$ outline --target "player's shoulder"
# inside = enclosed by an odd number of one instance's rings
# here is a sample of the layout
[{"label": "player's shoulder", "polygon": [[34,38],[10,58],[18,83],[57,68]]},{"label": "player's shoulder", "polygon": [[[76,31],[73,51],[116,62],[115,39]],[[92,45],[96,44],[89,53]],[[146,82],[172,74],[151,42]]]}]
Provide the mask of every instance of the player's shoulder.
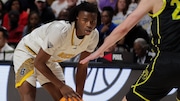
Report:
[{"label": "player's shoulder", "polygon": [[62,32],[70,30],[72,25],[67,21],[59,20],[61,21],[54,21],[49,24],[48,28],[53,30],[57,30]]},{"label": "player's shoulder", "polygon": [[96,27],[92,32],[92,33],[97,34],[99,34],[99,32]]},{"label": "player's shoulder", "polygon": [[91,34],[91,37],[95,38],[99,38],[99,33],[97,29],[96,28],[91,32],[90,36]]},{"label": "player's shoulder", "polygon": [[97,28],[96,28],[90,33],[94,35],[99,35],[99,30],[98,32]]},{"label": "player's shoulder", "polygon": [[55,27],[59,27],[63,26],[66,27],[70,27],[72,25],[67,21],[62,20],[58,21],[56,20],[52,22],[51,25],[53,25]]}]

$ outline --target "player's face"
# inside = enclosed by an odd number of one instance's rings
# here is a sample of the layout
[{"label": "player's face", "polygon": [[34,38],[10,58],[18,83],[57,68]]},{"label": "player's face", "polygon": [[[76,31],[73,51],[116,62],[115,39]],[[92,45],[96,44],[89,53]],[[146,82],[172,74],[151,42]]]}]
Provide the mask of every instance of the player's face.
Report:
[{"label": "player's face", "polygon": [[88,35],[92,32],[91,31],[95,29],[97,22],[97,14],[96,13],[92,13],[85,11],[80,11],[77,17],[76,26],[77,34],[76,32],[77,36],[81,36]]}]

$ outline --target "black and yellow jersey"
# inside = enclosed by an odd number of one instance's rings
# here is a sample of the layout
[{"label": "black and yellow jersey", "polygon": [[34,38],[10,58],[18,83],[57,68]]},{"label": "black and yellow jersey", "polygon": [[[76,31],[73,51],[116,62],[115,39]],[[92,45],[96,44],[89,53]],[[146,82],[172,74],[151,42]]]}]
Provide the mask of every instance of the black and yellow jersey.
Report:
[{"label": "black and yellow jersey", "polygon": [[149,14],[152,18],[152,27],[151,25],[152,33],[152,38],[151,42],[153,46],[153,50],[154,48],[156,52],[157,51],[159,50],[165,52],[180,52],[180,0],[163,0],[164,3],[162,9],[156,13],[154,14]]}]

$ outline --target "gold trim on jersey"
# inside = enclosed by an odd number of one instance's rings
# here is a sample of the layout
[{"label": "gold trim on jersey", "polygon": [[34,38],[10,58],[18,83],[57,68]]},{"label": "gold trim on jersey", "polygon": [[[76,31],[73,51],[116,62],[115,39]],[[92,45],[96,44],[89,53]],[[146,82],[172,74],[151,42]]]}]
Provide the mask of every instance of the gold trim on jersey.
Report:
[{"label": "gold trim on jersey", "polygon": [[29,52],[33,55],[37,55],[31,48],[26,45],[25,46],[28,51]]},{"label": "gold trim on jersey", "polygon": [[22,85],[23,82],[34,73],[34,62],[33,64],[34,60],[35,59],[30,58],[26,60],[20,67],[15,75],[15,82],[16,82],[15,86],[16,88]]},{"label": "gold trim on jersey", "polygon": [[74,46],[80,46],[84,40],[86,38],[84,37],[81,42],[77,45],[74,44],[74,34],[76,30],[75,29],[74,27],[72,33],[71,45]]},{"label": "gold trim on jersey", "polygon": [[179,101],[180,101],[180,98],[179,100],[176,96],[176,100]]},{"label": "gold trim on jersey", "polygon": [[[159,30],[160,26],[159,22],[160,24],[159,17],[158,15],[156,18],[157,25],[157,29],[156,27],[157,31],[158,32],[156,32],[158,36],[157,43],[156,45],[154,42],[154,38],[152,36],[151,40],[151,44],[157,48],[158,51],[158,44],[162,43],[161,42],[161,38],[162,38],[160,34],[160,28]],[[153,49],[152,51],[154,51]]]},{"label": "gold trim on jersey", "polygon": [[163,5],[161,9],[157,12],[153,14],[149,13],[149,16],[153,17],[153,18],[161,14],[164,9],[165,9],[167,1],[165,0],[163,0]]},{"label": "gold trim on jersey", "polygon": [[161,40],[160,42],[161,39],[160,30],[160,26],[159,22],[160,24],[159,17],[157,17],[157,31],[158,39],[158,43],[156,44],[160,44]]},{"label": "gold trim on jersey", "polygon": [[69,59],[75,56],[75,54],[69,54],[62,52],[58,54],[58,57],[62,58],[62,60],[58,59],[60,60],[51,60],[54,62],[61,62],[65,60],[63,59]]}]

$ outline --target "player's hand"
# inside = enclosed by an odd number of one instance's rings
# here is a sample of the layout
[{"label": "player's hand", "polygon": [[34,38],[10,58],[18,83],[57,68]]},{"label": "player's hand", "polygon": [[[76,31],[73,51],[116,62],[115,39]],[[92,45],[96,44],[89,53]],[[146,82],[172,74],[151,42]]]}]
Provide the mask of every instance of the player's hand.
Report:
[{"label": "player's hand", "polygon": [[99,57],[99,56],[102,57],[104,56],[104,53],[98,53],[97,51],[93,53],[84,59],[80,61],[80,64],[84,64],[90,61],[91,60],[93,60]]},{"label": "player's hand", "polygon": [[66,98],[64,97],[59,100],[60,101],[84,101],[82,99],[80,100],[73,98],[75,97],[71,98]]},{"label": "player's hand", "polygon": [[80,101],[81,99],[80,95],[73,90],[72,88],[67,85],[63,85],[60,89],[61,94],[62,92],[63,97],[65,97],[67,99],[71,99],[73,101],[73,98],[77,99],[77,101]]}]

